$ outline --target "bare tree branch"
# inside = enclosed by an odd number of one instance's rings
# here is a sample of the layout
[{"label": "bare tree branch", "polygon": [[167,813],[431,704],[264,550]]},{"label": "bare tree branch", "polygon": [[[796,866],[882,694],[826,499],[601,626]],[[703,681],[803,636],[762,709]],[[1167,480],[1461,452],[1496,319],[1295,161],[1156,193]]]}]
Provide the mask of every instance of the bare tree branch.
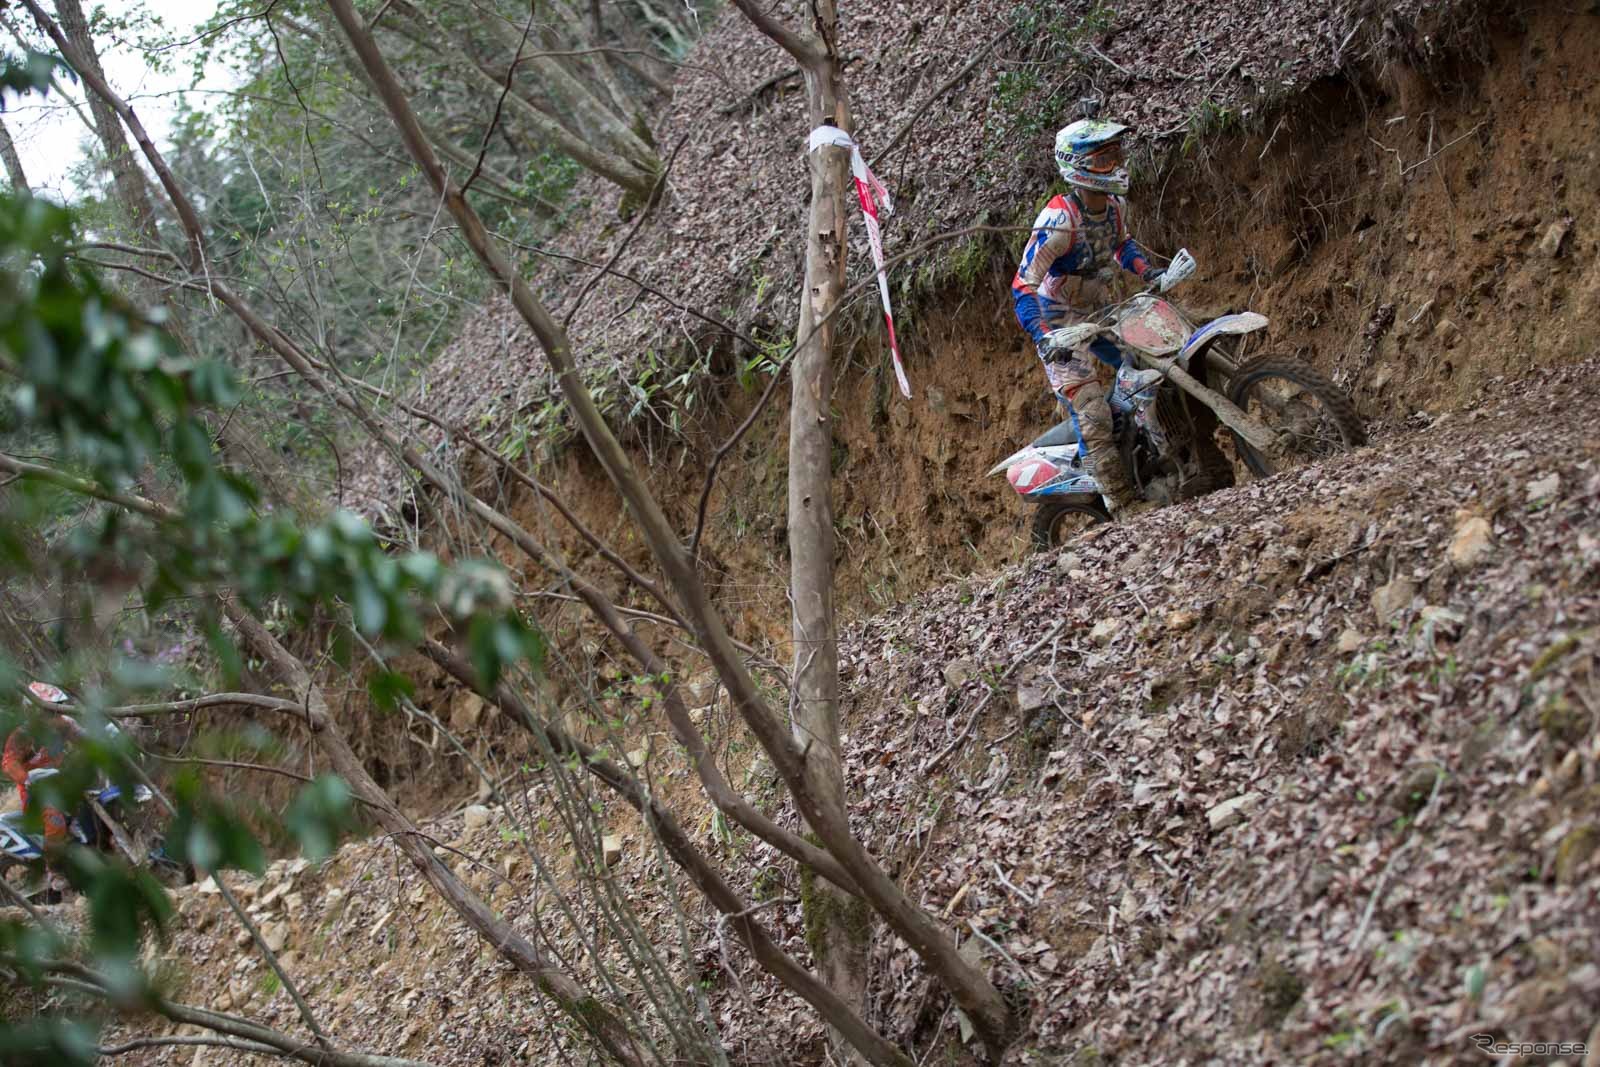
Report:
[{"label": "bare tree branch", "polygon": [[729,692],[732,703],[780,772],[803,817],[884,919],[951,989],[996,1055],[1006,1045],[1014,1020],[1002,997],[981,971],[958,954],[952,936],[911,900],[867,852],[851,830],[848,810],[822,778],[817,778],[801,747],[774,713],[745,666],[691,561],[654,497],[613,434],[577,370],[566,335],[493,242],[476,213],[447,176],[419,128],[407,98],[349,0],[327,0],[376,86],[406,145],[460,227],[462,236],[535,336],[590,447],[623,498]]},{"label": "bare tree branch", "polygon": [[250,707],[304,718],[304,708],[293,701],[253,693],[235,692],[222,692],[188,699],[148,704],[111,707],[105,709],[104,714],[114,718],[149,718],[171,714],[181,714],[217,707]]},{"label": "bare tree branch", "polygon": [[227,1036],[186,1035],[182,1036],[156,1036],[135,1038],[118,1045],[98,1047],[97,1051],[100,1056],[115,1056],[150,1048],[169,1047],[191,1047],[195,1046],[218,1047],[264,1055],[279,1056],[281,1051],[274,1046]]},{"label": "bare tree branch", "polygon": [[311,730],[336,772],[344,778],[355,795],[366,798],[378,821],[428,882],[476,932],[526,975],[586,1032],[592,1035],[614,1058],[627,1067],[646,1067],[650,1060],[641,1041],[620,1017],[564,972],[551,965],[540,950],[497,915],[440,860],[416,832],[416,828],[366,772],[364,765],[332,722],[322,690],[312,679],[309,672],[262,623],[233,601],[224,601],[223,609],[247,644],[266,660],[269,667],[301,701]]},{"label": "bare tree branch", "polygon": [[753,917],[753,911],[693,843],[672,814],[625,769],[550,724],[540,720],[502,684],[491,691],[480,685],[464,662],[436,642],[429,642],[425,652],[464,684],[474,687],[481,696],[496,703],[513,721],[538,734],[558,756],[576,756],[580,765],[613,790],[641,815],[667,851],[722,916],[718,923],[727,922],[761,965],[788,988],[812,1005],[829,1025],[840,1029],[869,1062],[886,1067],[913,1067],[909,1057],[864,1022],[855,1008],[789,956]]},{"label": "bare tree branch", "polygon": [[35,479],[53,484],[79,495],[95,498],[163,522],[176,521],[182,517],[169,507],[133,494],[113,492],[96,483],[45,465],[33,463],[0,452],[0,469],[22,477]]}]

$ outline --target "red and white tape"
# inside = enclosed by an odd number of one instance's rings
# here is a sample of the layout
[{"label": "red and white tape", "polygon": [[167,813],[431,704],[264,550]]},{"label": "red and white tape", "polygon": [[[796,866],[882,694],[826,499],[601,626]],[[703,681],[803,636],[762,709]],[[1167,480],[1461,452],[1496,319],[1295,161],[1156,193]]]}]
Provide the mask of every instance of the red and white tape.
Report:
[{"label": "red and white tape", "polygon": [[896,339],[892,314],[879,219],[879,208],[887,216],[894,212],[889,192],[867,166],[856,142],[842,129],[830,125],[817,127],[810,134],[808,152],[816,152],[820,147],[833,146],[849,149],[851,167],[859,202],[863,211],[888,332],[889,344],[898,385],[903,397],[910,398],[912,394],[903,366]]}]

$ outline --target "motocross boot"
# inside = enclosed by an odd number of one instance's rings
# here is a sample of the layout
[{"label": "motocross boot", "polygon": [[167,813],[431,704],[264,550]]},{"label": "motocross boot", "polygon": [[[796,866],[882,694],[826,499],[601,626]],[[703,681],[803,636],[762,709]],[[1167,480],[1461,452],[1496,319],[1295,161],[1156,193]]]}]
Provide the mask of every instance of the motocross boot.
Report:
[{"label": "motocross boot", "polygon": [[1182,499],[1190,499],[1216,490],[1231,487],[1236,483],[1232,465],[1217,445],[1216,436],[1219,423],[1214,413],[1204,405],[1189,403],[1189,409],[1193,423],[1194,445],[1199,471],[1184,482],[1181,492]]},{"label": "motocross boot", "polygon": [[1132,515],[1144,509],[1124,465],[1115,440],[1112,417],[1103,382],[1096,380],[1085,383],[1076,389],[1072,402],[1078,416],[1079,431],[1087,452],[1086,465],[1098,482],[1107,506],[1114,516]]}]

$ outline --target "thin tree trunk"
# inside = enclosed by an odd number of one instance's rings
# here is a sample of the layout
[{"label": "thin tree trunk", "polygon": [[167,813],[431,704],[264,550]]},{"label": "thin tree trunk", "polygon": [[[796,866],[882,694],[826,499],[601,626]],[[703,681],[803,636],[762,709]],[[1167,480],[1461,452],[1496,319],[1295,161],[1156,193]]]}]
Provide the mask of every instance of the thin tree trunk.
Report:
[{"label": "thin tree trunk", "polygon": [[[116,111],[95,93],[87,93],[88,104],[103,148],[106,152],[118,196],[128,214],[132,230],[150,247],[160,247],[157,222],[145,176],[128,144]],[[78,0],[55,0],[55,6],[67,39],[76,49],[78,60],[69,59],[69,63],[86,79],[91,74],[104,82],[105,78],[85,15]]]},{"label": "thin tree trunk", "polygon": [[[797,744],[756,687],[677,534],[616,439],[583,382],[572,357],[569,340],[490,237],[479,218],[440,165],[415,120],[405,96],[349,0],[328,0],[381,93],[410,151],[460,227],[462,237],[535,335],[590,447],[613,482],[679,598],[699,640],[728,689],[732,703],[774,763],[804,818],[857,884],[874,908],[949,988],[995,1056],[1007,1045],[1015,1022],[1003,998],[982,971],[960,956],[950,935],[913,903],[863,848],[850,829],[848,809],[815,776],[808,752]],[[740,5],[759,24],[777,25],[748,0]]]},{"label": "thin tree trunk", "polygon": [[[630,121],[635,116],[630,108],[620,112],[587,84],[583,73],[591,56],[567,55],[538,55],[539,51],[560,52],[582,50],[581,33],[573,43],[563,39],[543,19],[531,41],[521,42],[520,29],[514,32],[510,23],[491,17],[489,23],[504,52],[508,69],[521,46],[521,63],[544,76],[546,90],[567,104],[574,114],[611,144],[614,150],[636,162],[647,171],[660,170],[660,161],[654,152],[634,130]],[[501,81],[515,74],[509,72]]]},{"label": "thin tree trunk", "polygon": [[9,131],[2,118],[0,120],[0,155],[3,159],[5,168],[13,194],[20,195],[31,193],[31,187]]},{"label": "thin tree trunk", "polygon": [[[613,32],[615,41],[625,49],[641,53],[641,64],[634,64],[622,51],[607,53],[607,59],[614,59],[617,65],[629,71],[657,92],[665,96],[672,92],[670,82],[673,72],[672,64],[658,53],[659,49],[654,41],[640,31],[636,25],[624,18],[620,20]],[[606,26],[601,17],[599,0],[589,0],[590,23],[594,40],[602,45],[607,42]],[[651,64],[657,69],[648,69]]]},{"label": "thin tree trunk", "polygon": [[666,34],[681,53],[687,53],[690,49],[691,43],[672,15],[670,6],[666,15],[658,11],[649,0],[635,0],[640,11],[648,22]]},{"label": "thin tree trunk", "polygon": [[[643,112],[639,100],[623,86],[612,61],[613,55],[608,51],[597,51],[590,55],[579,57],[583,66],[605,90],[612,107],[624,117],[630,127],[636,127],[642,120]],[[563,24],[562,38],[570,40],[577,49],[599,49],[601,45],[598,35],[585,26],[581,13],[571,3],[563,2],[556,5],[554,14]]]},{"label": "thin tree trunk", "polygon": [[552,146],[586,168],[639,197],[648,197],[654,185],[654,175],[636,160],[613,150],[604,149],[570,130],[521,91],[512,77],[509,93],[504,81],[472,54],[472,50],[451,35],[431,17],[401,0],[394,0],[394,9],[412,23],[422,35],[413,39],[437,50],[442,48],[455,58],[456,64],[492,99],[499,99],[504,93],[505,101]]},{"label": "thin tree trunk", "polygon": [[[506,201],[532,206],[541,217],[552,217],[559,213],[559,207],[537,196],[532,196],[520,189],[518,182],[487,162],[480,168],[477,185]],[[470,173],[478,163],[478,151],[470,151],[449,137],[438,126],[423,122],[424,131],[439,153]],[[371,85],[364,71],[349,50],[341,35],[335,32],[331,43],[341,62],[362,85],[371,91]],[[280,22],[296,33],[318,45],[323,39],[316,30],[293,19],[282,18]]]},{"label": "thin tree trunk", "polygon": [[[798,742],[807,747],[817,789],[827,791],[829,803],[846,808],[839,721],[837,624],[833,602],[835,539],[831,491],[833,435],[831,400],[833,384],[834,308],[844,287],[846,256],[844,188],[848,171],[848,151],[830,144],[809,152],[812,189],[807,231],[806,263],[794,360],[792,364],[788,488],[788,518],[794,658],[791,725]],[[816,879],[803,899],[808,940],[820,969],[833,990],[851,1004],[864,1004],[871,939],[871,912],[861,901],[823,879]],[[811,7],[819,28],[817,55],[804,67],[810,125],[848,126],[849,113],[832,44],[837,18],[833,0],[820,0]],[[831,1033],[837,1047],[841,1035]]]}]

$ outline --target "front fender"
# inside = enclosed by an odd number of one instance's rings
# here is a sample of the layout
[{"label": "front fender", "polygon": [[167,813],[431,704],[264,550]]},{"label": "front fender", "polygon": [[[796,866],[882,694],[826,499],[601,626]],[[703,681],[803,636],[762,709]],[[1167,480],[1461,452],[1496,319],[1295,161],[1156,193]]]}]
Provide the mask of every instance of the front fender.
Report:
[{"label": "front fender", "polygon": [[1269,321],[1266,317],[1254,312],[1244,312],[1219,317],[1196,330],[1185,343],[1179,354],[1179,361],[1186,364],[1191,357],[1207,344],[1223,335],[1254,332],[1267,326]]}]

